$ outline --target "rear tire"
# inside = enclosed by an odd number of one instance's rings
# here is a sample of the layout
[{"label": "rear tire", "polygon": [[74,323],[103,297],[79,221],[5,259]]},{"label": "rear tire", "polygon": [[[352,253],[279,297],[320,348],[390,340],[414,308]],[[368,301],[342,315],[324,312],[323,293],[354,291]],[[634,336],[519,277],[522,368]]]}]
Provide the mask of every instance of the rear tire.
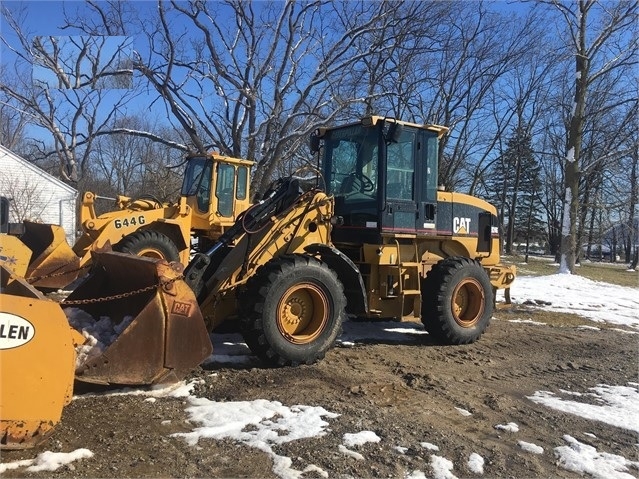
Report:
[{"label": "rear tire", "polygon": [[323,358],[341,333],[346,303],[343,288],[336,275],[326,264],[313,257],[302,255],[287,255],[272,260],[260,268],[248,282],[245,290],[239,300],[242,305],[240,327],[245,340],[252,352],[266,362],[278,366],[296,366],[300,364],[311,364]]},{"label": "rear tire", "polygon": [[481,265],[476,261],[462,257],[452,257],[443,260],[433,266],[422,283],[422,323],[431,336],[438,342],[446,344],[467,344],[476,341],[483,333],[488,326],[493,313],[493,289],[487,274]]},{"label": "rear tire", "polygon": [[179,261],[179,251],[177,247],[169,237],[159,232],[152,230],[145,230],[143,231],[137,231],[128,235],[121,240],[114,248],[117,251],[134,255],[154,258],[159,259],[163,259],[169,262]]}]

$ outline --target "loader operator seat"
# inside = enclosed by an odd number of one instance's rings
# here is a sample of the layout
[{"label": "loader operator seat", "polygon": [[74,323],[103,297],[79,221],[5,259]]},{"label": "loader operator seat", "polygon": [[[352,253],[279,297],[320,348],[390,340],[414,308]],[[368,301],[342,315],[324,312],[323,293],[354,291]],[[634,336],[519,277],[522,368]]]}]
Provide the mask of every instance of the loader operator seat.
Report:
[{"label": "loader operator seat", "polygon": [[339,193],[341,194],[345,194],[353,192],[355,189],[355,179],[354,175],[350,175],[346,177],[345,177],[340,186]]}]

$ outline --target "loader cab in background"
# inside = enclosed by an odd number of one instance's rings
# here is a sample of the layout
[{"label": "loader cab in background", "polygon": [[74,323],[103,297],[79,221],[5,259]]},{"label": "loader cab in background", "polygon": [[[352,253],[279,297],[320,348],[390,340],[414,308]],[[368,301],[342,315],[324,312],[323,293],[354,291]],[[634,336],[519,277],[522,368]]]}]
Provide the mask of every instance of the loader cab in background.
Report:
[{"label": "loader cab in background", "polygon": [[448,128],[435,125],[418,125],[374,116],[365,118],[357,123],[319,131],[314,146],[319,146],[319,140],[323,140],[322,169],[329,194],[335,196],[335,215],[343,219],[343,223],[334,227],[332,234],[334,243],[368,243],[379,244],[383,235],[411,234],[428,235],[436,232],[438,142]]},{"label": "loader cab in background", "polygon": [[187,205],[191,207],[193,212],[193,229],[210,230],[212,225],[231,226],[237,218],[238,214],[250,207],[249,187],[250,170],[254,162],[212,154],[208,155],[192,156],[188,159],[181,192],[181,196],[186,198]]}]

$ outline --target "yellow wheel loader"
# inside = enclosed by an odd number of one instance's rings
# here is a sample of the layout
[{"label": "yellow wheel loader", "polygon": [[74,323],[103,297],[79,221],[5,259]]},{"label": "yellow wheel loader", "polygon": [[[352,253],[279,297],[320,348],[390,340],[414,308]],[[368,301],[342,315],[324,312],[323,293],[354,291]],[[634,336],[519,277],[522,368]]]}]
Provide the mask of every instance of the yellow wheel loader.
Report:
[{"label": "yellow wheel loader", "polygon": [[509,287],[515,278],[515,267],[500,264],[500,240],[496,208],[481,199],[462,194],[440,191],[437,186],[438,145],[447,128],[435,125],[420,125],[374,116],[352,124],[319,130],[311,142],[311,150],[318,152],[318,167],[311,181],[293,177],[278,180],[262,200],[240,215],[240,219],[208,251],[199,253],[186,268],[184,275],[196,294],[206,321],[212,329],[230,317],[237,317],[246,342],[256,355],[274,365],[310,364],[324,356],[340,332],[342,320],[348,315],[365,319],[388,318],[420,321],[435,340],[455,345],[476,341],[488,326],[494,308],[494,290]]},{"label": "yellow wheel loader", "polygon": [[25,221],[18,233],[14,233],[26,247],[20,255],[13,258],[18,262],[27,264],[27,270],[24,276],[28,282],[41,289],[58,289],[66,286],[76,279],[91,264],[92,252],[110,248],[125,253],[182,262],[183,266],[189,263],[193,238],[199,246],[210,244],[235,223],[238,214],[250,206],[249,192],[250,170],[253,162],[215,154],[187,156],[185,173],[180,198],[177,203],[163,203],[151,194],[135,199],[119,195],[115,200],[116,209],[100,215],[96,214],[95,201],[100,197],[91,192],[84,192],[80,209],[80,222],[83,233],[71,248],[66,241],[64,230],[60,226]]}]

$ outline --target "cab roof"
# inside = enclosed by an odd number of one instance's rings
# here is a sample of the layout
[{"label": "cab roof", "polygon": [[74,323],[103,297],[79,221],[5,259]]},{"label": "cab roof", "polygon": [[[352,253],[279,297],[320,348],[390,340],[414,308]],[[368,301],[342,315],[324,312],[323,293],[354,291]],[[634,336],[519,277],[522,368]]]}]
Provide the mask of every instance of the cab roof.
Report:
[{"label": "cab roof", "polygon": [[322,137],[327,131],[347,126],[360,125],[367,126],[374,126],[381,122],[398,124],[412,127],[434,132],[438,135],[439,139],[448,132],[449,128],[445,126],[433,124],[418,124],[404,121],[389,117],[370,115],[362,118],[358,121],[351,123],[347,123],[330,127],[322,127],[318,129],[318,136]]}]

